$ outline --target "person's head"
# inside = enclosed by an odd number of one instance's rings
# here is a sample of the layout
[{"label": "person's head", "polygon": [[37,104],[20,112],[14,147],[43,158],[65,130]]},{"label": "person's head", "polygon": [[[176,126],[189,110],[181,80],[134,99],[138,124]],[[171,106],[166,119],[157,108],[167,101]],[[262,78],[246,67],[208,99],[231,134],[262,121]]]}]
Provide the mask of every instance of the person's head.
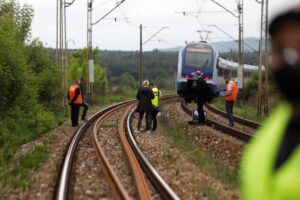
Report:
[{"label": "person's head", "polygon": [[79,80],[79,84],[83,84],[84,80],[84,78],[82,76]]},{"label": "person's head", "polygon": [[152,88],[155,87],[155,84],[152,82],[151,81],[149,85],[151,89]]},{"label": "person's head", "polygon": [[196,76],[196,78],[201,78],[202,76],[202,72],[199,70],[197,70],[195,74]]},{"label": "person's head", "polygon": [[79,84],[79,80],[75,80],[74,83],[75,84]]},{"label": "person's head", "polygon": [[226,84],[228,84],[231,79],[232,78],[228,75],[225,75],[224,78]]},{"label": "person's head", "polygon": [[294,102],[300,103],[300,92],[294,90],[300,86],[300,7],[289,10],[281,14],[273,19],[269,27],[269,31],[271,38],[272,45],[271,58],[271,63],[270,68],[274,75],[275,80],[279,88],[282,93],[289,101]]},{"label": "person's head", "polygon": [[145,87],[149,87],[149,81],[148,80],[144,80],[142,86]]}]

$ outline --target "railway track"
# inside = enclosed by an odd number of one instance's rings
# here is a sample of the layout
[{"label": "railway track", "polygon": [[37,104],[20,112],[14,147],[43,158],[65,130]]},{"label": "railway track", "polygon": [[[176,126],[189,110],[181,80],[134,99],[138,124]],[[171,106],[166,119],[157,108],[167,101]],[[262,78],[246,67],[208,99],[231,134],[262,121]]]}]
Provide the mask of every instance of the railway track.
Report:
[{"label": "railway track", "polygon": [[[240,124],[248,127],[253,129],[257,129],[262,125],[258,123],[250,120],[234,116],[234,121]],[[224,112],[220,110],[214,106],[210,104],[206,103],[205,106],[206,108],[212,112],[222,116],[226,118],[227,118],[227,114]]]},{"label": "railway track", "polygon": [[[252,134],[247,133],[233,128],[229,127],[214,120],[208,119],[206,119],[206,121],[207,125],[226,134],[234,137],[240,140],[247,142],[252,138]],[[184,111],[191,116],[192,116],[192,110],[186,103],[182,101],[181,106]],[[243,122],[245,126],[249,121],[247,120],[243,121],[245,119],[239,118],[240,119],[238,120]],[[210,109],[213,113],[215,110],[210,107]],[[218,110],[217,114],[221,113]],[[241,122],[237,122],[239,123]],[[251,126],[253,126],[252,124]]]},{"label": "railway track", "polygon": [[[109,158],[105,156],[105,151],[99,141],[100,136],[99,135],[99,129],[104,120],[110,117],[114,112],[118,111],[122,113],[122,114],[118,122],[118,129],[119,137],[131,169],[133,179],[135,183],[138,199],[151,199],[150,193],[145,178],[141,169],[143,169],[148,178],[151,182],[153,186],[163,199],[180,199],[171,188],[166,184],[162,178],[143,154],[137,145],[132,134],[132,130],[130,124],[136,104],[136,100],[127,101],[107,107],[99,111],[77,130],[71,141],[65,156],[61,169],[59,181],[57,185],[55,198],[61,200],[70,198],[70,186],[72,178],[72,165],[74,161],[79,142],[89,127],[94,124],[92,136],[91,134],[91,139],[99,160],[100,160],[102,170],[106,178],[115,199],[131,199],[125,187],[121,182],[118,176],[115,172],[109,161]],[[175,95],[170,95],[162,98],[162,101],[176,97]]]}]

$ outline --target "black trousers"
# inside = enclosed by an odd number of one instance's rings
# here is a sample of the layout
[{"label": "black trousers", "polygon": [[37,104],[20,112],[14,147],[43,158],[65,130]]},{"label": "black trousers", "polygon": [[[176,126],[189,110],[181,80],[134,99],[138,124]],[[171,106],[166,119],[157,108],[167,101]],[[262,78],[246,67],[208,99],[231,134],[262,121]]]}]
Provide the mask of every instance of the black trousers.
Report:
[{"label": "black trousers", "polygon": [[86,115],[89,108],[89,106],[84,100],[82,106],[83,107],[83,111],[81,119],[84,120],[86,119]]},{"label": "black trousers", "polygon": [[147,131],[151,129],[151,121],[152,123],[151,114],[153,113],[149,112],[139,112],[138,128],[139,131],[141,126],[141,125],[144,114],[146,114],[146,128],[145,130]]},{"label": "black trousers", "polygon": [[197,97],[197,108],[199,120],[199,123],[205,123],[205,117],[203,108],[204,102],[204,100],[199,98],[199,100]]},{"label": "black trousers", "polygon": [[82,105],[79,104],[71,104],[71,117],[72,127],[74,127],[78,125],[79,115],[80,106]]},{"label": "black trousers", "polygon": [[152,123],[153,121],[152,126],[153,124],[152,129],[154,131],[155,131],[157,127],[157,115],[159,111],[159,110],[160,109],[156,108],[152,110],[154,111],[151,112],[152,118]]},{"label": "black trousers", "polygon": [[228,119],[229,123],[228,124],[232,126],[234,125],[233,114],[233,109],[234,101],[225,101],[225,106]]}]

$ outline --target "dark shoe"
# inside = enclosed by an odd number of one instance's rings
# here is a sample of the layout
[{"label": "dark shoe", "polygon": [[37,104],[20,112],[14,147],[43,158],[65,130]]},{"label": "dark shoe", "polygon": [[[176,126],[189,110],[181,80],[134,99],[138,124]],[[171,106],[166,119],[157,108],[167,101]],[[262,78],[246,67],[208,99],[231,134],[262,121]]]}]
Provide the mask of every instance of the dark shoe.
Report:
[{"label": "dark shoe", "polygon": [[234,124],[229,124],[229,127],[234,127]]},{"label": "dark shoe", "polygon": [[205,126],[205,123],[203,122],[199,122],[195,125],[200,126]]},{"label": "dark shoe", "polygon": [[189,123],[187,124],[194,125],[195,125],[199,122],[192,120],[187,122]]}]

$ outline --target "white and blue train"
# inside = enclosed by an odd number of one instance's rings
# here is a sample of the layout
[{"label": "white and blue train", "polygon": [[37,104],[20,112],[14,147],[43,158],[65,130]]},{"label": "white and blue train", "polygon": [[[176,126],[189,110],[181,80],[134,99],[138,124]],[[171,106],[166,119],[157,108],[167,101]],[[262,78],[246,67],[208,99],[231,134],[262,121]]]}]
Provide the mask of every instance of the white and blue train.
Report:
[{"label": "white and blue train", "polygon": [[[190,93],[194,91],[191,88],[195,80],[194,75],[197,70],[199,70],[203,73],[202,76],[206,81],[209,85],[214,95],[218,95],[220,91],[225,90],[224,76],[229,75],[232,79],[237,81],[237,75],[238,63],[227,60],[220,57],[217,50],[210,44],[203,42],[196,42],[188,44],[180,50],[179,54],[178,65],[177,78],[176,89],[178,94],[186,99],[190,99],[195,95]],[[246,82],[258,69],[258,66],[250,65],[244,65],[244,78]]]}]

